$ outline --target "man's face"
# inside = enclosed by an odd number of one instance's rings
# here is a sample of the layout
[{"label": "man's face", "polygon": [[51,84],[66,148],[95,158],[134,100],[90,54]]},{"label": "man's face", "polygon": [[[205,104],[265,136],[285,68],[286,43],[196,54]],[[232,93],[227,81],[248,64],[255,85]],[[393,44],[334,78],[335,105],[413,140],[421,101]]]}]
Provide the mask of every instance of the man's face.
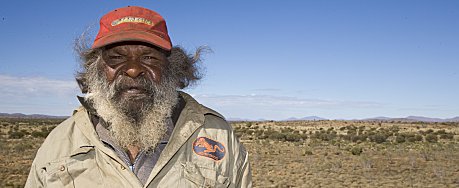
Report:
[{"label": "man's face", "polygon": [[167,59],[164,53],[153,46],[147,44],[136,42],[131,42],[127,43],[120,43],[106,47],[102,54],[103,61],[101,69],[105,73],[107,81],[112,86],[114,83],[115,92],[112,97],[115,102],[132,110],[139,109],[144,105],[146,101],[152,102],[152,98],[154,94],[154,86],[160,84],[163,77],[164,70],[167,63]]},{"label": "man's face", "polygon": [[177,91],[178,81],[173,74],[168,60],[164,52],[153,46],[144,43],[134,42],[119,43],[102,48],[102,56],[95,61],[88,67],[86,76],[88,88],[88,95],[85,96],[87,100],[91,102],[98,115],[110,125],[110,131],[114,140],[119,145],[126,148],[133,145],[141,146],[145,151],[155,147],[165,133],[167,128],[167,121],[179,97]]}]

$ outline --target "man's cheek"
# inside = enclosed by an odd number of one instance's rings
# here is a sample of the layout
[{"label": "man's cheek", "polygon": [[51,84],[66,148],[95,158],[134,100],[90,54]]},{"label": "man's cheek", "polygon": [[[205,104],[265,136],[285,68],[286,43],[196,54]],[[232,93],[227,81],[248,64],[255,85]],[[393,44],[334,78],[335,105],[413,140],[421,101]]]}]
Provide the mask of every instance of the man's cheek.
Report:
[{"label": "man's cheek", "polygon": [[114,69],[106,65],[104,65],[102,71],[103,69],[107,80],[109,83],[113,83],[117,76],[115,76],[119,73],[119,69]]}]

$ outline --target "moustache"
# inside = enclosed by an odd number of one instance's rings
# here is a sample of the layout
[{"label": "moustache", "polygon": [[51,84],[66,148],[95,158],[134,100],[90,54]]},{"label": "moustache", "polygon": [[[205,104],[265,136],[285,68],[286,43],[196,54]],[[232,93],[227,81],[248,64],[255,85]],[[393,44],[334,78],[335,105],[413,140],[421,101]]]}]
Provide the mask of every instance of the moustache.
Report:
[{"label": "moustache", "polygon": [[154,83],[144,77],[130,78],[132,77],[124,76],[120,76],[113,83],[112,82],[115,93],[118,93],[123,91],[135,89],[144,92],[149,93],[153,93],[154,89]]}]

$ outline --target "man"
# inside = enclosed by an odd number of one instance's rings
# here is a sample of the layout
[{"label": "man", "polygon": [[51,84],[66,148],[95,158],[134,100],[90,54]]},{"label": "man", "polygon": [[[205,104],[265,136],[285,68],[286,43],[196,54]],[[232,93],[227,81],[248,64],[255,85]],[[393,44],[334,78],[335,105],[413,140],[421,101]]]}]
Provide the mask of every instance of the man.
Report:
[{"label": "man", "polygon": [[251,175],[247,152],[237,139],[232,129],[220,114],[199,104],[190,96],[177,90],[186,87],[199,79],[196,63],[199,59],[199,49],[194,57],[189,55],[179,47],[172,47],[165,21],[160,15],[153,11],[140,7],[131,6],[115,10],[102,17],[100,21],[100,29],[91,48],[77,47],[83,61],[83,70],[77,74],[76,79],[86,97],[79,99],[82,104],[71,116],[52,131],[38,151],[31,168],[26,187],[201,187],[251,187]]}]

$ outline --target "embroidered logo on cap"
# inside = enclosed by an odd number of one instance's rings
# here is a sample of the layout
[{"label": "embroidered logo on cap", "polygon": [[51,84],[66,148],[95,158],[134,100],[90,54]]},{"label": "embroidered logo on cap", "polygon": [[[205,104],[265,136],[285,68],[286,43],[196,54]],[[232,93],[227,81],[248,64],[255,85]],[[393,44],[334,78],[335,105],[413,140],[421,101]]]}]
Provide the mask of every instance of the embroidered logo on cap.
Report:
[{"label": "embroidered logo on cap", "polygon": [[193,151],[198,155],[210,158],[217,161],[222,159],[225,155],[226,151],[225,152],[225,147],[219,142],[213,140],[206,137],[198,137],[193,143]]},{"label": "embroidered logo on cap", "polygon": [[113,21],[111,24],[111,26],[115,26],[124,23],[141,23],[149,25],[153,25],[153,22],[150,20],[143,18],[138,17],[134,17],[128,16],[129,17],[124,17]]}]

